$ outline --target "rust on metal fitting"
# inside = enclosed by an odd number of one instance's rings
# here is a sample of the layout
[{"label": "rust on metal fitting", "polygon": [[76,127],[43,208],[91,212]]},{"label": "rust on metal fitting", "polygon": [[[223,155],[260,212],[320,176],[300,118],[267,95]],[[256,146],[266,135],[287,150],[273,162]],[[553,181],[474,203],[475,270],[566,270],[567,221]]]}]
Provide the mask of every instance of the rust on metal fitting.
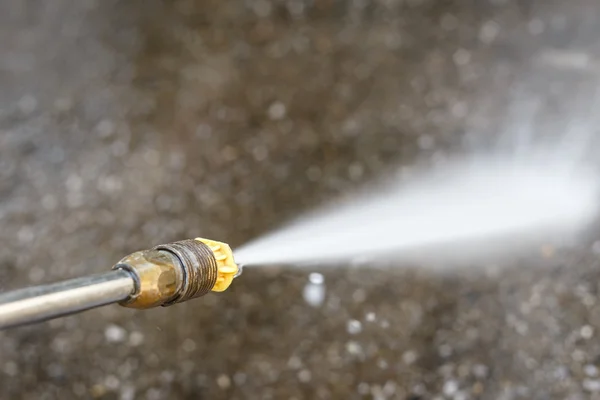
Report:
[{"label": "rust on metal fitting", "polygon": [[172,253],[178,258],[183,268],[183,284],[181,289],[175,298],[165,305],[181,302],[207,294],[213,287],[217,281],[218,273],[217,261],[214,254],[209,246],[202,242],[190,239],[172,243],[156,246],[155,249]]}]

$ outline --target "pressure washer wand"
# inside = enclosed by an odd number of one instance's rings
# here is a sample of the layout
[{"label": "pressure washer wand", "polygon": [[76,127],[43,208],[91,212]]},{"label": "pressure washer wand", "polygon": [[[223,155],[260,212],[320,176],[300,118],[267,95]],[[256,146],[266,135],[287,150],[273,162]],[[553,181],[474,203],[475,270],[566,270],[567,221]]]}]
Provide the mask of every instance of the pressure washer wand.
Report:
[{"label": "pressure washer wand", "polygon": [[172,305],[205,295],[211,291],[225,291],[241,270],[235,262],[231,248],[225,243],[199,238],[156,246],[152,249],[135,252],[125,257],[114,266],[112,271],[101,274],[69,280],[53,284],[27,288],[0,294],[0,329],[51,319],[114,303],[127,307],[141,309]]}]

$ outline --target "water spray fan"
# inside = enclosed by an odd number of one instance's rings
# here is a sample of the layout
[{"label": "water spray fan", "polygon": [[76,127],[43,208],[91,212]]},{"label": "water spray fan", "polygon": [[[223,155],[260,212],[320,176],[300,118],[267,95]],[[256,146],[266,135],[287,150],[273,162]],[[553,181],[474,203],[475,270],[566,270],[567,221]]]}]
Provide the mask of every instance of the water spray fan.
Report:
[{"label": "water spray fan", "polygon": [[210,292],[223,292],[230,286],[234,278],[240,275],[241,267],[236,264],[230,246],[225,243],[201,238],[197,238],[160,245],[148,250],[138,251],[123,258],[109,272],[65,281],[53,284],[27,288],[0,294],[0,329],[51,319],[114,303],[130,308],[145,309],[161,306],[169,306],[203,296]]}]

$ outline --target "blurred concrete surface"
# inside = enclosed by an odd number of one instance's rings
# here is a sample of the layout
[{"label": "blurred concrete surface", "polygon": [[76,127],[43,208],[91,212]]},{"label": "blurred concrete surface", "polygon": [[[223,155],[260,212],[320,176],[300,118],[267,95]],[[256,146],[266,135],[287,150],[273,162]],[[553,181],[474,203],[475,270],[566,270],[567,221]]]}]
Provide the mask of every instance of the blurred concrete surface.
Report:
[{"label": "blurred concrete surface", "polygon": [[[435,162],[471,148],[501,145],[505,118],[524,92],[545,93],[547,116],[562,112],[565,90],[589,88],[585,80],[596,73],[600,6],[596,1],[480,1],[384,0],[124,1],[58,0],[43,2],[10,0],[0,3],[0,290],[104,271],[125,254],[163,242],[201,235],[238,245],[318,204],[347,193],[370,178],[402,167],[406,173],[416,161]],[[339,268],[323,270],[326,290],[323,304],[307,303],[303,294],[311,271],[258,268],[246,271],[230,291],[166,309],[137,312],[113,306],[54,321],[0,333],[0,398],[5,399],[450,399],[600,399],[600,307],[598,303],[598,251],[597,246],[564,253],[548,250],[509,265],[483,265],[477,269],[442,275],[413,268]]]}]

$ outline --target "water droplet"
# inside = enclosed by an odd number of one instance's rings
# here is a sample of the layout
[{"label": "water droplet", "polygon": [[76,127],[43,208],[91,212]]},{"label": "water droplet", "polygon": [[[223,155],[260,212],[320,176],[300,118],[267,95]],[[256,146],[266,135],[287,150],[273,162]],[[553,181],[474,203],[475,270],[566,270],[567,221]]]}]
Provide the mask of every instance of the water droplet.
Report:
[{"label": "water droplet", "polygon": [[581,327],[580,332],[581,337],[585,339],[590,339],[593,337],[594,333],[594,328],[589,325],[583,325],[585,326]]},{"label": "water droplet", "polygon": [[268,113],[270,119],[273,120],[280,120],[284,118],[286,114],[286,108],[284,104],[280,102],[275,102],[269,106]]},{"label": "water droplet", "polygon": [[582,385],[584,389],[590,392],[599,392],[600,390],[600,380],[592,379],[584,379]]},{"label": "water droplet", "polygon": [[319,273],[313,272],[314,273],[310,273],[309,278],[310,283],[317,285],[319,285],[323,284],[325,280],[323,275]]},{"label": "water droplet", "polygon": [[111,136],[115,133],[115,125],[112,121],[105,119],[98,123],[95,129],[98,134],[101,138],[107,138]]},{"label": "water droplet", "polygon": [[358,393],[362,395],[368,395],[370,392],[370,388],[369,384],[365,382],[362,382],[358,384],[357,389]]},{"label": "water droplet", "polygon": [[351,341],[346,344],[346,349],[348,352],[349,353],[353,355],[358,355],[362,354],[362,346],[358,343],[355,341]]},{"label": "water droplet", "polygon": [[589,364],[584,366],[584,371],[587,376],[592,377],[596,377],[598,374],[598,369],[595,365]]},{"label": "water droplet", "polygon": [[358,334],[363,331],[362,330],[362,325],[360,321],[356,320],[349,320],[347,324],[347,329],[348,333],[352,335]]},{"label": "water droplet", "polygon": [[407,350],[409,351],[404,352],[402,356],[402,358],[403,362],[407,365],[411,365],[412,364],[417,360],[418,356],[416,352],[412,350]]},{"label": "water droplet", "polygon": [[312,377],[312,375],[310,371],[305,369],[298,372],[298,378],[300,382],[307,383],[311,381]]},{"label": "water droplet", "polygon": [[323,303],[326,296],[326,289],[325,285],[319,284],[308,283],[304,288],[303,293],[303,297],[307,304],[313,307],[320,307]]},{"label": "water droplet", "polygon": [[458,390],[459,386],[457,381],[453,380],[449,380],[444,383],[443,387],[443,391],[444,395],[449,396],[455,395]]},{"label": "water droplet", "polygon": [[230,378],[226,375],[225,374],[221,374],[217,379],[217,385],[222,389],[227,389],[231,386],[231,382]]},{"label": "water droplet", "polygon": [[397,388],[397,384],[392,381],[388,381],[384,384],[383,389],[383,393],[385,394],[387,398],[392,398],[396,392]]},{"label": "water droplet", "polygon": [[478,378],[483,379],[487,377],[489,372],[489,368],[485,365],[481,364],[477,364],[473,366],[473,372],[474,376]]},{"label": "water droplet", "polygon": [[269,152],[267,147],[263,145],[257,145],[252,149],[252,153],[255,160],[260,162],[265,160],[268,158]]},{"label": "water droplet", "polygon": [[195,348],[197,347],[195,342],[191,339],[190,338],[186,338],[183,342],[181,346],[184,351],[190,353],[188,352],[192,352],[197,349]]},{"label": "water droplet", "polygon": [[119,388],[120,384],[120,380],[114,375],[109,375],[105,378],[104,383],[104,385],[110,390],[115,390]]},{"label": "water droplet", "polygon": [[288,360],[288,364],[287,362],[288,367],[294,369],[298,369],[302,367],[302,361],[299,357],[295,356],[293,356]]},{"label": "water droplet", "polygon": [[123,328],[117,325],[111,324],[106,327],[105,332],[104,331],[106,340],[110,343],[116,343],[123,342],[127,335],[127,331]]},{"label": "water droplet", "polygon": [[135,387],[131,386],[132,385],[128,385],[121,388],[119,398],[121,400],[134,400],[136,392],[135,391]]},{"label": "water droplet", "polygon": [[458,49],[453,55],[453,59],[456,64],[460,66],[463,66],[469,63],[471,59],[471,55],[470,52],[464,49]]},{"label": "water droplet", "polygon": [[479,40],[483,43],[489,45],[496,39],[500,32],[500,26],[497,22],[493,21],[486,21],[481,28],[479,34]]}]

